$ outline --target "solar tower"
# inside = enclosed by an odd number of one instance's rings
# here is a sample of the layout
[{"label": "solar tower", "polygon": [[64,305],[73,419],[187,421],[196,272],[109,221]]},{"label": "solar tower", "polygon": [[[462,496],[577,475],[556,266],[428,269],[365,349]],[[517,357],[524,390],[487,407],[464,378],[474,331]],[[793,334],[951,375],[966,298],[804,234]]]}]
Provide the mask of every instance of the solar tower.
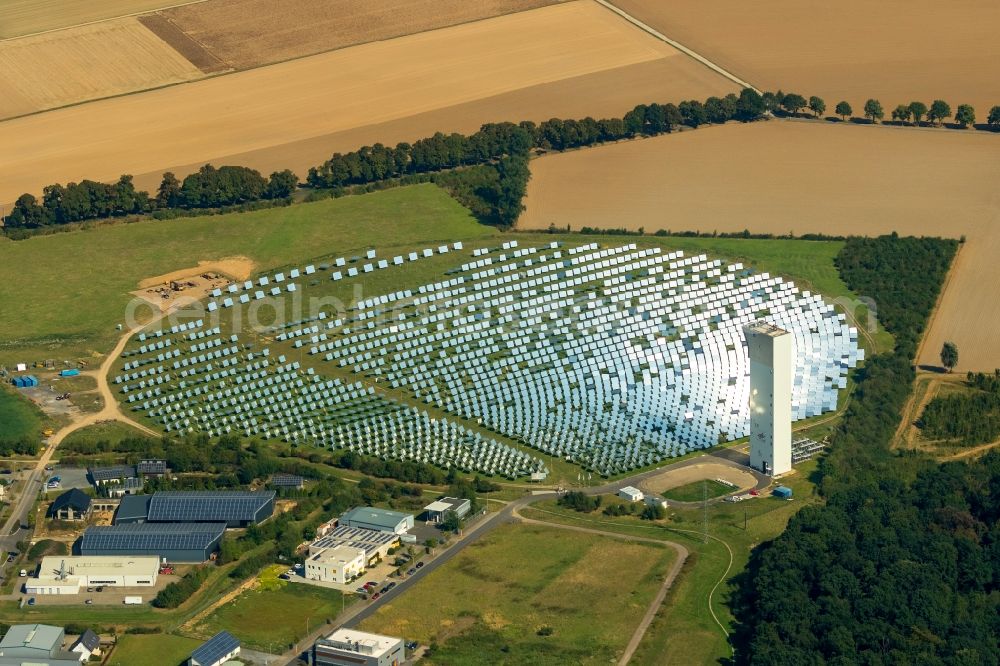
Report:
[{"label": "solar tower", "polygon": [[750,367],[750,466],[768,475],[775,476],[791,470],[791,399],[793,368],[793,336],[785,330],[765,322],[758,322],[743,327],[749,351]]}]

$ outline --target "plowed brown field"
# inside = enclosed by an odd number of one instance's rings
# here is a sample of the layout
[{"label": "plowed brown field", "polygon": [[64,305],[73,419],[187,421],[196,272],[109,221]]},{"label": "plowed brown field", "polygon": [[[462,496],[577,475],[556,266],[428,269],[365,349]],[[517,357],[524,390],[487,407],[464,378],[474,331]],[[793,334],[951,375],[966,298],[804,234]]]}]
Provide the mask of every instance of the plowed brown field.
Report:
[{"label": "plowed brown field", "polygon": [[0,41],[0,119],[94,99],[200,78],[203,73],[176,51],[133,18],[123,18],[22,38]]},{"label": "plowed brown field", "polygon": [[[304,176],[304,167],[327,157],[333,150],[357,147],[363,141],[343,138],[367,136],[366,141],[413,140],[436,130],[468,131],[489,120],[543,119],[555,115],[621,114],[637,102],[719,94],[733,89],[727,81],[599,6],[589,2],[574,2],[341,50],[258,69],[0,123],[0,201],[10,202],[24,191],[38,192],[44,184],[87,178],[109,180],[121,173],[151,174],[208,161],[246,163],[266,171],[291,166]],[[395,127],[387,133],[364,133],[378,125]],[[248,163],[227,158],[254,155]],[[136,181],[149,187],[150,179]]]},{"label": "plowed brown field", "polygon": [[792,121],[773,121],[748,125],[734,124],[543,157],[533,161],[525,214],[518,226],[529,229],[583,226],[732,232],[809,233],[872,235],[897,231],[902,234],[967,237],[918,361],[939,366],[938,354],[944,340],[954,340],[960,348],[959,370],[1000,368],[1000,304],[993,289],[1000,281],[1000,200],[995,183],[1000,182],[1000,136],[984,133],[889,128]]},{"label": "plowed brown field", "polygon": [[928,104],[934,99],[945,99],[953,108],[962,103],[973,104],[982,123],[991,106],[1000,104],[1000,41],[996,34],[1000,21],[1000,4],[994,0],[957,0],[945,3],[929,0],[887,0],[880,2],[853,0],[820,3],[797,0],[770,0],[766,2],[682,0],[611,0],[615,5],[760,88],[778,89],[825,97],[830,114],[838,100],[847,99],[859,116],[866,99],[879,97],[888,114],[897,104],[919,99]]},{"label": "plowed brown field", "polygon": [[393,0],[213,0],[208,2],[168,10],[160,13],[232,68],[240,69],[268,64],[354,45],[397,37],[554,4],[560,0]]}]

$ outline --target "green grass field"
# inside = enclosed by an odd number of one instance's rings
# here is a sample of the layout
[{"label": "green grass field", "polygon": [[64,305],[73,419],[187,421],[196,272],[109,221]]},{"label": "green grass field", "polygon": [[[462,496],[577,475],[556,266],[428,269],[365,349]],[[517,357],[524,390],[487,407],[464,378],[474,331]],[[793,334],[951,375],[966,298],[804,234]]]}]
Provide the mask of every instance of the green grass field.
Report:
[{"label": "green grass field", "polygon": [[268,584],[266,589],[248,590],[232,601],[215,610],[195,628],[199,635],[210,636],[222,630],[227,630],[240,639],[244,644],[274,653],[282,652],[313,629],[336,617],[342,610],[342,595],[335,590],[303,584],[294,584],[279,586]]},{"label": "green grass field", "polygon": [[105,440],[114,443],[118,442],[128,437],[147,437],[144,433],[124,423],[116,421],[109,421],[87,426],[71,433],[64,439],[63,444],[78,442],[92,443]]},{"label": "green grass field", "polygon": [[734,491],[734,489],[719,482],[714,480],[707,480],[690,483],[668,490],[661,494],[667,499],[682,502],[696,502],[701,501],[707,497],[709,499],[722,496]]},{"label": "green grass field", "polygon": [[[610,518],[597,512],[583,514],[559,506],[553,501],[545,501],[523,510],[522,514],[530,518],[674,541],[686,546],[691,554],[685,568],[637,650],[632,662],[638,664],[703,664],[718,663],[732,656],[724,631],[713,619],[710,607],[728,632],[732,619],[727,603],[732,578],[744,569],[752,548],[780,534],[792,515],[804,507],[821,501],[810,478],[816,467],[815,460],[796,465],[796,472],[782,479],[782,484],[792,488],[795,500],[787,501],[767,496],[734,504],[716,503],[708,506],[708,541],[703,538],[703,509],[699,506],[681,509],[670,507],[668,520],[656,524],[630,516]],[[711,607],[708,596],[723,577],[712,597]],[[733,553],[731,568],[729,550]]]},{"label": "green grass field", "polygon": [[130,666],[140,664],[155,664],[161,666],[180,666],[190,655],[192,651],[200,645],[201,641],[174,635],[160,634],[129,634],[122,636],[106,662],[107,666]]},{"label": "green grass field", "polygon": [[0,238],[0,313],[0,363],[48,358],[72,359],[107,352],[116,336],[115,325],[123,320],[126,304],[142,279],[197,265],[198,261],[242,255],[251,258],[260,270],[327,254],[356,251],[371,245],[383,247],[492,236],[493,230],[478,223],[471,214],[435,185],[428,184],[249,213],[160,221],[152,220],[38,237],[16,242]]},{"label": "green grass field", "polygon": [[0,388],[0,439],[18,439],[22,437],[35,437],[39,435],[45,418],[41,411],[30,401],[14,392],[14,390],[5,385]]},{"label": "green grass field", "polygon": [[[360,624],[360,629],[400,636],[438,646],[427,660],[429,664],[469,665],[474,664],[602,664],[612,662],[620,654],[657,590],[673,558],[674,551],[636,542],[630,543],[607,537],[527,525],[504,525],[469,546],[403,596],[382,608]],[[551,628],[551,636],[538,634],[545,626]]]}]

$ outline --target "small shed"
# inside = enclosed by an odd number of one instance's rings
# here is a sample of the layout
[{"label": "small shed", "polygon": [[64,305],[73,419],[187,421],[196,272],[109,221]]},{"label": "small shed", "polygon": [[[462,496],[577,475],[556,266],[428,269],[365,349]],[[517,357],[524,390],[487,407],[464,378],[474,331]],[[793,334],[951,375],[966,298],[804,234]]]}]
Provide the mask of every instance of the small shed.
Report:
[{"label": "small shed", "polygon": [[619,490],[617,494],[619,498],[634,502],[638,502],[644,500],[644,494],[637,488],[630,486],[625,486]]},{"label": "small shed", "polygon": [[773,491],[773,496],[783,499],[791,499],[793,494],[792,489],[785,486],[777,486]]}]

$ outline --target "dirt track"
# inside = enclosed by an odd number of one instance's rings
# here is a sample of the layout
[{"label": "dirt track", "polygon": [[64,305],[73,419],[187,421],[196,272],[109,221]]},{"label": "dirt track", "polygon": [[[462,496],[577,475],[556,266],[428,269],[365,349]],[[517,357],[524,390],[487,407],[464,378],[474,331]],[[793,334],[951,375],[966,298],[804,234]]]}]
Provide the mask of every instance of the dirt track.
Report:
[{"label": "dirt track", "polygon": [[1000,180],[1000,137],[990,133],[869,127],[818,122],[774,121],[749,125],[734,124],[544,157],[533,161],[525,214],[518,226],[528,229],[587,226],[682,230],[817,233],[872,235],[897,231],[901,234],[967,236],[960,262],[948,285],[919,360],[936,366],[943,340],[954,340],[960,348],[959,370],[1000,368],[1000,348],[995,333],[1000,324],[1000,305],[988,285],[1000,284],[1000,203],[995,186]]}]

